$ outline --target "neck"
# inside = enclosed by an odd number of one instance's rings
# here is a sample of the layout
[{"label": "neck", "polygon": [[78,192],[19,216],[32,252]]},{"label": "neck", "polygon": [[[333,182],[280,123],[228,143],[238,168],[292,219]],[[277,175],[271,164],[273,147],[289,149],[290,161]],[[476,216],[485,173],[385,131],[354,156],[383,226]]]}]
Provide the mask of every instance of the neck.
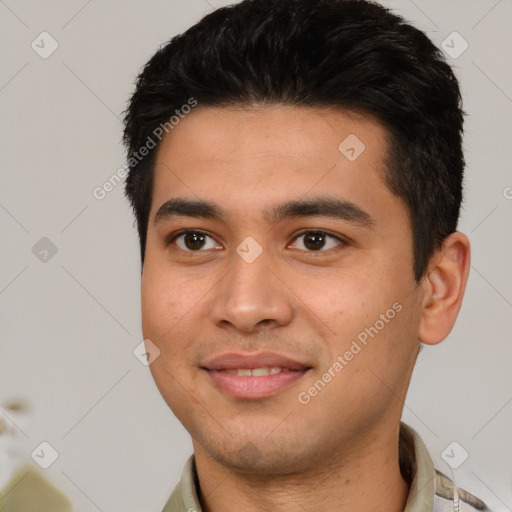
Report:
[{"label": "neck", "polygon": [[382,425],[378,434],[372,430],[352,444],[350,451],[335,454],[320,467],[310,467],[307,471],[288,475],[266,475],[236,472],[216,462],[198,445],[194,443],[196,467],[201,489],[200,498],[204,512],[233,512],[241,510],[248,512],[259,512],[266,509],[275,512],[289,512],[299,510],[311,512],[324,512],[327,507],[331,510],[358,512],[403,512],[409,491],[408,485],[401,475],[398,456],[399,424],[393,429],[382,431]]}]

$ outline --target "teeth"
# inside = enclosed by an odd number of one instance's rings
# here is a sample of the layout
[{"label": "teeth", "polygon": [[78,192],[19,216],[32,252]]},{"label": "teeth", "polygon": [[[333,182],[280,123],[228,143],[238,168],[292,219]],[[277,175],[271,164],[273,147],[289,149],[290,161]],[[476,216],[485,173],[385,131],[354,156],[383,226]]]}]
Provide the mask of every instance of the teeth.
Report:
[{"label": "teeth", "polygon": [[265,368],[256,368],[252,370],[252,375],[255,376],[262,376],[269,375],[270,371],[271,370],[267,367],[263,367]]},{"label": "teeth", "polygon": [[247,369],[233,369],[223,370],[229,373],[234,375],[243,376],[265,376],[271,374],[271,375],[289,371],[287,368],[275,367],[261,367],[263,368]]}]

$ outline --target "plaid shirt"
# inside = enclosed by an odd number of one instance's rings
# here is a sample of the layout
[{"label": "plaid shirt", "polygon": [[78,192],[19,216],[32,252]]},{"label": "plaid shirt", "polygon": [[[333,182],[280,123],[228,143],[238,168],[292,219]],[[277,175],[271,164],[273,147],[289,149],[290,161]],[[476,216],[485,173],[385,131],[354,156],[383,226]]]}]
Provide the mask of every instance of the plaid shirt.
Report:
[{"label": "plaid shirt", "polygon": [[[435,469],[426,447],[420,437],[411,427],[402,422],[400,432],[400,467],[403,475],[409,482],[409,493],[404,512],[461,512],[490,511],[483,502],[466,491],[456,486],[447,476]],[[202,512],[196,486],[197,476],[193,454],[187,461],[181,479],[166,504],[162,512]]]}]

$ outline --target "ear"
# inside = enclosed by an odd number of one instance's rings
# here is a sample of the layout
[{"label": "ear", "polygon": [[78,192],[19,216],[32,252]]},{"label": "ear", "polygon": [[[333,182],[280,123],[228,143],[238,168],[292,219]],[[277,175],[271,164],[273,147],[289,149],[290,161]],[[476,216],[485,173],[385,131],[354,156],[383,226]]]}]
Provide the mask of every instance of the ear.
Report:
[{"label": "ear", "polygon": [[442,246],[432,257],[426,274],[421,283],[423,290],[423,307],[421,315],[418,337],[419,341],[425,344],[432,345],[439,343],[445,339],[452,329],[461,306],[470,268],[470,244],[468,238],[460,232],[455,232],[448,236],[444,241]]}]

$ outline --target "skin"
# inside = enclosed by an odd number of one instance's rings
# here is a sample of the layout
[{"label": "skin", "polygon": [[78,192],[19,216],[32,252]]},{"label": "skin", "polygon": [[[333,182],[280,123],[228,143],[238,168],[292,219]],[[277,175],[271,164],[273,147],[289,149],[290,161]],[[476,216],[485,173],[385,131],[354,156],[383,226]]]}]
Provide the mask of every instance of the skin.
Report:
[{"label": "skin", "polygon": [[[383,179],[387,132],[375,119],[333,110],[276,106],[243,108],[195,108],[163,140],[158,151],[142,281],[142,333],[160,349],[160,355],[149,367],[163,398],[191,435],[201,489],[200,498],[204,511],[308,510],[403,511],[409,488],[401,476],[398,463],[398,436],[403,404],[420,343],[437,344],[449,334],[460,307],[469,269],[469,242],[461,232],[450,235],[432,260],[420,284],[414,280],[411,224],[405,203],[388,189]],[[216,354],[234,351],[256,351],[271,350],[306,363],[313,368],[293,385],[266,399],[244,400],[228,396],[214,386],[201,365]],[[269,222],[262,211],[289,200],[323,196],[349,200],[374,219],[370,227],[343,219],[314,215]],[[359,333],[372,325],[396,302],[403,307],[325,387],[304,406],[297,400],[300,392],[307,391],[348,348]],[[228,210],[224,220],[182,216],[154,221],[157,210],[170,198],[211,201]],[[193,251],[182,236],[166,246],[165,239],[182,229],[199,230],[207,233],[204,247]],[[257,240],[263,252],[253,263],[247,263],[235,250],[248,235]],[[367,148],[352,162],[337,147],[349,134],[355,134]],[[312,250],[301,230],[326,229],[346,242],[327,237],[319,250]]]}]

